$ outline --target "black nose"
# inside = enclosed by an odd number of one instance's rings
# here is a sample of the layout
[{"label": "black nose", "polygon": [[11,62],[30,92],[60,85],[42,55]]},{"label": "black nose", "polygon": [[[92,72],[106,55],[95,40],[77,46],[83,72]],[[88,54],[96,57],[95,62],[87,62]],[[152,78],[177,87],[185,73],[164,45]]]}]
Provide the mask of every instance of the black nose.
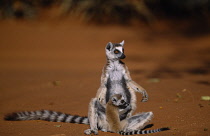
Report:
[{"label": "black nose", "polygon": [[123,53],[120,57],[120,59],[125,59],[126,57]]},{"label": "black nose", "polygon": [[123,100],[121,100],[121,103],[124,104],[126,102]]}]

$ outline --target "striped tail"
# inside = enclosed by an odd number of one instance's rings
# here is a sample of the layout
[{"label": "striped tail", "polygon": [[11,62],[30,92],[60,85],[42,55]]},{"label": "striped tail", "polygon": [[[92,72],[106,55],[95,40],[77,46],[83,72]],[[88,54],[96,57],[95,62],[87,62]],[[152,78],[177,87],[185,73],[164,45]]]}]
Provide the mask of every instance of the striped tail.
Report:
[{"label": "striped tail", "polygon": [[167,126],[166,128],[162,128],[151,130],[136,130],[127,132],[123,131],[117,132],[121,135],[128,135],[141,134],[146,134],[159,132],[163,131],[170,130]]},{"label": "striped tail", "polygon": [[68,123],[85,124],[89,125],[89,119],[86,117],[82,117],[80,116],[67,114],[59,112],[46,110],[43,110],[39,111],[29,111],[19,112],[13,113],[6,115],[4,119],[10,121],[15,121],[32,120],[42,120],[54,122],[64,122]]}]

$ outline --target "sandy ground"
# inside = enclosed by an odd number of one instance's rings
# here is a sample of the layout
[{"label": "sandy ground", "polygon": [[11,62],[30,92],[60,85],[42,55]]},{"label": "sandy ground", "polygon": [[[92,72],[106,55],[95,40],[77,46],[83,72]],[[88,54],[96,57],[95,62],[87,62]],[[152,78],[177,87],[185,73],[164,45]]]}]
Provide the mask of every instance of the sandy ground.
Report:
[{"label": "sandy ground", "polygon": [[[82,115],[87,115],[89,101],[95,95],[100,83],[100,77],[102,68],[106,62],[104,48],[109,41],[114,42],[120,42],[125,39],[125,53],[127,57],[124,61],[130,70],[132,78],[146,89],[150,97],[148,103],[141,103],[141,94],[137,94],[138,98],[137,108],[136,112],[150,111],[154,112],[154,118],[150,123],[155,125],[151,129],[162,127],[171,127],[170,131],[163,132],[149,135],[160,136],[210,136],[210,101],[202,101],[200,96],[210,96],[210,35],[205,35],[197,37],[187,37],[168,32],[160,32],[154,29],[150,30],[140,27],[110,25],[106,26],[87,25],[73,20],[53,21],[1,21],[0,24],[0,136],[52,136],[58,134],[58,136],[80,136],[89,126],[85,125],[62,123],[57,123],[42,121],[21,121],[12,122],[2,120],[5,114],[16,111],[47,109],[73,114]],[[117,135],[109,133],[98,132],[102,136]]]}]

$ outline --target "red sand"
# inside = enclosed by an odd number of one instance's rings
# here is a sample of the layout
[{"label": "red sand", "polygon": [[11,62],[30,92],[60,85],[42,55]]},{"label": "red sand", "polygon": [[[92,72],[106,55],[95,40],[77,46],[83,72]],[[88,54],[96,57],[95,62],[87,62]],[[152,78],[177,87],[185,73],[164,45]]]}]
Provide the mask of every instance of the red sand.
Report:
[{"label": "red sand", "polygon": [[[189,38],[168,32],[160,32],[156,30],[147,30],[140,27],[129,27],[112,25],[106,26],[87,25],[70,20],[56,21],[0,21],[0,93],[0,136],[50,136],[58,134],[79,136],[90,126],[85,125],[62,123],[57,123],[42,121],[18,121],[12,122],[2,120],[5,114],[16,111],[47,109],[81,115],[87,115],[88,109],[88,104],[91,98],[94,97],[99,86],[102,67],[106,63],[104,48],[109,41],[114,42],[120,42],[125,39],[125,53],[127,57],[124,61],[130,70],[132,78],[146,89],[150,97],[148,103],[141,103],[141,94],[137,94],[138,98],[137,108],[136,112],[150,111],[154,112],[154,119],[150,122],[155,125],[151,129],[163,127],[171,127],[170,131],[163,132],[149,135],[160,136],[210,136],[210,101],[201,101],[201,96],[210,96],[210,35]],[[102,136],[117,135],[109,133],[98,132]],[[153,77],[157,77],[154,81]]]}]

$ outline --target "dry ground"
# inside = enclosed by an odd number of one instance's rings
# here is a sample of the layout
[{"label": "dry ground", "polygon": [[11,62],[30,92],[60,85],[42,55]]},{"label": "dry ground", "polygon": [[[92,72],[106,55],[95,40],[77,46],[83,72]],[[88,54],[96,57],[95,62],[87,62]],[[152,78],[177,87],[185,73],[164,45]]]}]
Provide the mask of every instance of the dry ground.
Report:
[{"label": "dry ground", "polygon": [[[210,101],[201,101],[201,96],[210,96],[210,35],[195,37],[186,37],[168,32],[162,32],[135,26],[118,26],[114,25],[100,26],[80,23],[72,20],[54,21],[46,21],[42,20],[34,21],[13,21],[9,20],[0,22],[0,136],[51,136],[57,134],[63,134],[67,136],[77,136],[84,135],[83,132],[89,126],[76,124],[45,122],[47,121],[30,121],[12,122],[3,120],[5,114],[16,111],[47,109],[81,115],[87,115],[89,101],[95,95],[100,83],[100,77],[102,68],[106,61],[105,58],[104,48],[107,42],[120,42],[125,39],[125,53],[127,57],[124,61],[130,69],[132,78],[147,90],[150,97],[148,103],[141,103],[141,94],[137,94],[138,98],[137,108],[136,112],[150,111],[154,111],[154,119],[150,122],[155,125],[151,128],[167,127],[171,127],[170,131],[163,132],[149,135],[160,136],[210,136]],[[110,136],[115,134],[100,132],[99,135]]]}]

